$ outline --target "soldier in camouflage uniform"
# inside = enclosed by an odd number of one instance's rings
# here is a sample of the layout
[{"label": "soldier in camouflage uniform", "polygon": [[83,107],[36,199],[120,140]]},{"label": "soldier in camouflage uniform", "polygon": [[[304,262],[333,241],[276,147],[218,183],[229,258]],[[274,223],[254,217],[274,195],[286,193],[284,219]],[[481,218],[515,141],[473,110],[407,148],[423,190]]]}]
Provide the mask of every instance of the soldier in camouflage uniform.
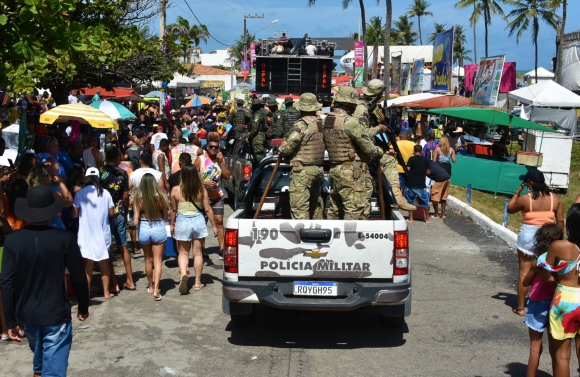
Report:
[{"label": "soldier in camouflage uniform", "polygon": [[354,111],[358,102],[358,92],[352,87],[340,87],[334,103],[334,110],[328,114],[324,121],[324,144],[329,156],[329,161],[331,166],[329,174],[332,181],[330,196],[330,207],[328,213],[328,219],[362,220],[368,218],[370,214],[370,201],[373,189],[372,182],[368,169],[368,162],[372,159],[381,158],[384,152],[373,144],[364,125],[356,118],[350,116]]},{"label": "soldier in camouflage uniform", "polygon": [[[274,138],[280,138],[284,137],[283,128],[283,115],[284,111],[276,109],[277,110],[273,112],[272,119],[272,126],[270,129],[270,136]],[[287,96],[286,101],[287,99],[292,97],[288,97]]]},{"label": "soldier in camouflage uniform", "polygon": [[280,155],[285,156],[290,156],[291,169],[289,195],[292,219],[323,219],[323,206],[320,194],[323,179],[324,141],[322,120],[315,114],[322,106],[318,103],[315,95],[311,93],[305,93],[300,96],[300,119],[295,123],[289,136],[279,149]]},{"label": "soldier in camouflage uniform", "polygon": [[287,139],[292,129],[294,124],[301,116],[299,111],[293,107],[294,103],[292,97],[286,97],[285,102],[286,110],[282,114],[282,136]]},{"label": "soldier in camouflage uniform", "polygon": [[256,164],[260,162],[265,156],[264,145],[266,134],[266,126],[268,121],[268,117],[271,117],[271,112],[263,106],[268,103],[257,99],[254,99],[252,103],[252,108],[255,109],[251,122],[249,136],[249,141],[252,147],[252,153]]},{"label": "soldier in camouflage uniform", "polygon": [[[382,96],[385,86],[382,80],[374,79],[369,82],[368,87],[362,87],[364,98],[359,100],[353,116],[361,121],[368,129],[368,134],[372,141],[378,134],[386,131],[386,126],[381,124],[377,125],[374,117],[370,117],[369,108],[370,103],[377,100],[377,96]],[[390,149],[383,156],[380,161],[384,174],[392,188],[393,193],[397,202],[398,207],[404,210],[411,211],[416,210],[416,206],[410,205],[403,196],[401,192],[398,172],[397,167],[397,162],[394,150]],[[386,135],[380,135],[377,137],[382,137],[386,142]]]},{"label": "soldier in camouflage uniform", "polygon": [[233,133],[232,137],[235,141],[243,132],[243,126],[246,125],[246,126],[250,123],[252,116],[252,112],[248,109],[243,107],[244,103],[244,99],[237,99],[237,107],[230,114],[229,121],[233,128]]}]

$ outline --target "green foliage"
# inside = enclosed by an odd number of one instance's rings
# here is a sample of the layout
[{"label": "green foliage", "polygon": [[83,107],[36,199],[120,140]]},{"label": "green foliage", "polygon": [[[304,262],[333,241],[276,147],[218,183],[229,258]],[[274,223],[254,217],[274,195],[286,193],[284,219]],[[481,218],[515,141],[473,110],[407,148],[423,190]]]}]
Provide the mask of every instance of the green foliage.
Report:
[{"label": "green foliage", "polygon": [[398,19],[393,21],[392,31],[391,35],[391,39],[395,45],[412,45],[416,43],[418,38],[418,34],[413,28],[413,22],[408,19],[410,18],[406,15],[401,15]]},{"label": "green foliage", "polygon": [[435,31],[429,34],[427,39],[427,43],[434,43],[435,37],[436,35],[444,32],[448,29],[446,29],[446,24],[435,23],[434,26]]}]

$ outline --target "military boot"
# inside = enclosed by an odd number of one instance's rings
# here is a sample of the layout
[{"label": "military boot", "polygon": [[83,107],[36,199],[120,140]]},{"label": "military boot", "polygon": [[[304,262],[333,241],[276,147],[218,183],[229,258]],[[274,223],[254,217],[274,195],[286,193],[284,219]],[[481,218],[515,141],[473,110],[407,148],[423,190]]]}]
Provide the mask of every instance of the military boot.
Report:
[{"label": "military boot", "polygon": [[398,184],[390,184],[392,185],[392,189],[397,203],[397,205],[400,209],[408,211],[414,211],[417,209],[416,206],[409,204],[402,194],[401,192],[400,185]]}]

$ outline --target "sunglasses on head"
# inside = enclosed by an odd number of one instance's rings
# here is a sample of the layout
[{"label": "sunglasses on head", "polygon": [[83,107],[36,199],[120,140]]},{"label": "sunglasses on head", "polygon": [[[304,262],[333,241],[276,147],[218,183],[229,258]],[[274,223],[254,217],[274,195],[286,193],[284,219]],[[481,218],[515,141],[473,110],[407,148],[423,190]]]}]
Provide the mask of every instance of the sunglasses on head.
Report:
[{"label": "sunglasses on head", "polygon": [[210,149],[218,149],[219,147],[220,146],[212,145],[208,145],[207,148]]}]

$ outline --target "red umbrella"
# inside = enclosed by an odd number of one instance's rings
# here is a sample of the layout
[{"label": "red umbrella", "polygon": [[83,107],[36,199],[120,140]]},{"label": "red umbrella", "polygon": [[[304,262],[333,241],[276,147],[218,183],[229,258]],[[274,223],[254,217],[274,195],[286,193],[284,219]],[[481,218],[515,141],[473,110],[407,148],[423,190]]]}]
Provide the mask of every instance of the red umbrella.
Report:
[{"label": "red umbrella", "polygon": [[277,98],[278,100],[282,100],[284,101],[286,97],[293,97],[291,98],[295,101],[298,101],[300,97],[299,95],[295,95],[290,94],[286,95],[282,95]]},{"label": "red umbrella", "polygon": [[457,107],[470,106],[470,99],[465,97],[453,95],[447,96],[442,96],[400,103],[396,105],[400,107],[415,108],[425,109],[440,108]]}]

